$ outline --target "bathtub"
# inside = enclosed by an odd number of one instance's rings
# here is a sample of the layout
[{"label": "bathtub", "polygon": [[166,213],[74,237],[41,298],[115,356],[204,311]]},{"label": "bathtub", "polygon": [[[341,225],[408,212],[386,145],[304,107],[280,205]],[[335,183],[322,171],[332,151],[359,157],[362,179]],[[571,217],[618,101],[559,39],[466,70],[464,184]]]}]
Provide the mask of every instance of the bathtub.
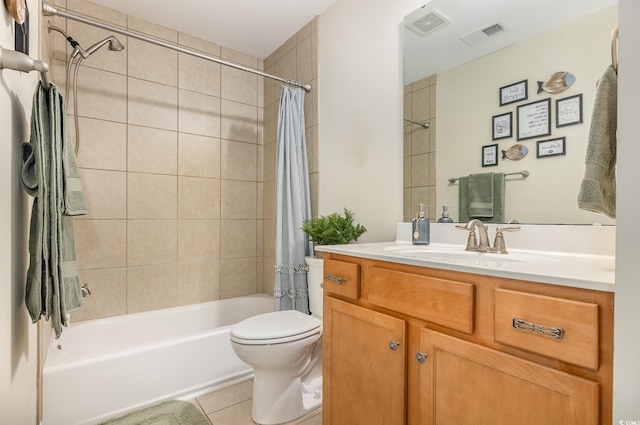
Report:
[{"label": "bathtub", "polygon": [[87,425],[94,424],[167,399],[190,398],[208,391],[252,376],[252,368],[238,359],[230,345],[229,334],[232,325],[245,318],[274,310],[273,298],[263,294],[254,295],[136,314],[72,323],[57,341],[52,338],[43,370],[42,425]]}]

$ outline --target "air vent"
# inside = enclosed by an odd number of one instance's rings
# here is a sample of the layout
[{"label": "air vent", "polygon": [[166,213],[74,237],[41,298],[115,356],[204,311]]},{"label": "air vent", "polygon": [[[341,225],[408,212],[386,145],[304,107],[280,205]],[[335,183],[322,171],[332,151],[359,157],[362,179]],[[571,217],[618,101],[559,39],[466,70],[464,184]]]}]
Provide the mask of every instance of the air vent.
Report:
[{"label": "air vent", "polygon": [[450,23],[450,20],[440,13],[435,10],[430,10],[419,16],[408,16],[405,20],[405,26],[413,31],[417,34],[423,37],[432,32]]},{"label": "air vent", "polygon": [[464,42],[468,45],[472,47],[476,46],[489,39],[497,36],[505,32],[505,28],[503,24],[499,23],[495,23],[480,29],[476,30],[460,38]]}]

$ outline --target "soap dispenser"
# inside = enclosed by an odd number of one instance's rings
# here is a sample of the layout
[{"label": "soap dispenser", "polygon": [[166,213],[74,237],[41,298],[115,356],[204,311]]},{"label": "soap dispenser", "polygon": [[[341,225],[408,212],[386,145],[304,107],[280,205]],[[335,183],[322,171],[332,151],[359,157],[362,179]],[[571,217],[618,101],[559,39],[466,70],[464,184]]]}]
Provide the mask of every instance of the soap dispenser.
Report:
[{"label": "soap dispenser", "polygon": [[453,223],[453,221],[449,216],[448,208],[454,206],[443,205],[443,207],[442,216],[436,221],[439,223]]},{"label": "soap dispenser", "polygon": [[415,245],[428,245],[430,242],[430,224],[429,220],[425,217],[424,208],[424,204],[419,204],[419,209],[417,217],[413,220],[412,225],[412,243]]}]

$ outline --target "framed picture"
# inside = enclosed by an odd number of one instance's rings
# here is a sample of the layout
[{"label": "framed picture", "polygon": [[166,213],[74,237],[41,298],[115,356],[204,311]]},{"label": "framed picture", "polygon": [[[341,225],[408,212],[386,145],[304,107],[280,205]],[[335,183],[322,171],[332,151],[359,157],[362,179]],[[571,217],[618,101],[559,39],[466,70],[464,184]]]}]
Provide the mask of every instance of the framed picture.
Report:
[{"label": "framed picture", "polygon": [[537,158],[562,155],[566,155],[565,137],[551,139],[538,141],[537,144]]},{"label": "framed picture", "polygon": [[518,135],[516,140],[522,140],[534,138],[542,136],[547,136],[551,134],[551,123],[550,119],[551,99],[550,98],[530,103],[518,107],[517,111]]},{"label": "framed picture", "polygon": [[482,167],[489,166],[494,166],[498,164],[498,144],[493,144],[491,145],[487,145],[482,147]]},{"label": "framed picture", "polygon": [[571,125],[579,124],[583,123],[582,93],[577,95],[556,100],[556,127],[561,127]]},{"label": "framed picture", "polygon": [[519,101],[528,99],[528,80],[524,80],[519,82],[508,85],[500,88],[499,92],[500,102],[500,106],[502,106]]},{"label": "framed picture", "polygon": [[493,131],[492,136],[492,140],[495,140],[512,137],[512,111],[504,114],[498,115],[492,117],[492,127]]}]

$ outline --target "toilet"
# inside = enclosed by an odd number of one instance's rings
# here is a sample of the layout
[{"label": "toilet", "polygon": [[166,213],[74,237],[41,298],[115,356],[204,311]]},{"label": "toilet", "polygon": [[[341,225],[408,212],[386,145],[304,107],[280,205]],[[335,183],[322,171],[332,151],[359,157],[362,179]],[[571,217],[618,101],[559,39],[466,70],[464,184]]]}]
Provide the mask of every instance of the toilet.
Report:
[{"label": "toilet", "polygon": [[235,352],[241,360],[253,367],[254,377],[252,416],[253,421],[262,425],[280,424],[298,418],[311,411],[320,407],[322,403],[322,286],[322,260],[307,258],[308,268],[310,315],[293,310],[273,312],[259,315],[243,320],[232,327],[230,335],[231,344]]}]

